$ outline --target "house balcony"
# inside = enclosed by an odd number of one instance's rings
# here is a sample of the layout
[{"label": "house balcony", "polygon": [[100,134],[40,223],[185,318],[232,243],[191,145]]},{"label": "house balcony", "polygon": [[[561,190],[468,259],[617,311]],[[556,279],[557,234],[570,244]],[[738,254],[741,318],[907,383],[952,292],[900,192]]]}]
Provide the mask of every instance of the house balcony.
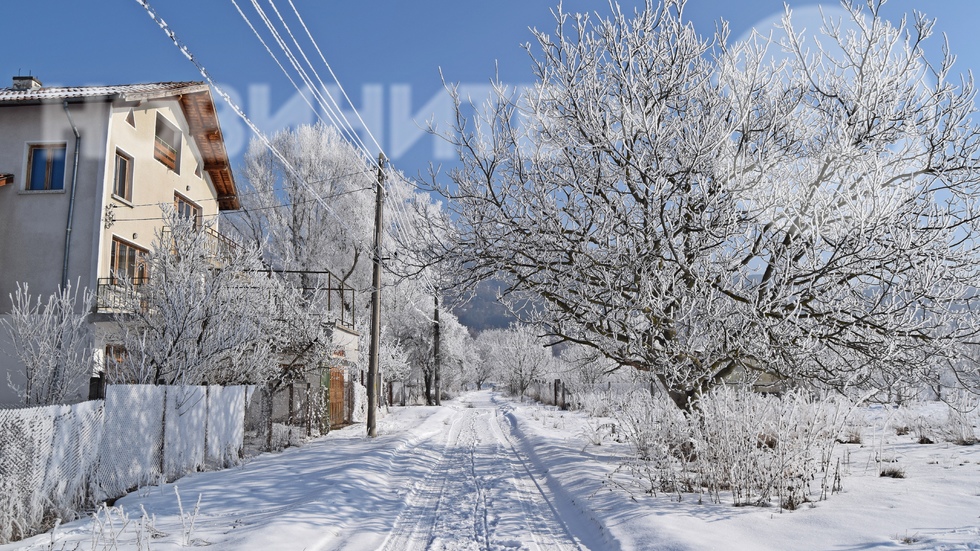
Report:
[{"label": "house balcony", "polygon": [[149,277],[133,278],[131,287],[124,284],[122,278],[115,277],[99,278],[96,297],[95,314],[131,314],[148,307],[139,292],[139,287],[149,282]]},{"label": "house balcony", "polygon": [[[303,302],[325,314],[325,321],[348,334],[356,336],[355,323],[355,289],[328,270],[271,270],[258,270],[282,278],[287,285],[299,291]],[[131,279],[132,285],[126,285],[122,277],[107,277],[98,279],[95,313],[108,315],[131,314],[145,310],[148,306],[147,301],[141,296],[140,287],[149,283],[152,272],[150,268],[148,276]],[[210,228],[203,228],[203,232],[210,238],[206,240],[207,255],[215,259],[225,258],[239,247],[234,240]],[[164,237],[170,232],[164,229]],[[315,305],[307,301],[316,301]],[[221,260],[216,260],[216,266]]]}]

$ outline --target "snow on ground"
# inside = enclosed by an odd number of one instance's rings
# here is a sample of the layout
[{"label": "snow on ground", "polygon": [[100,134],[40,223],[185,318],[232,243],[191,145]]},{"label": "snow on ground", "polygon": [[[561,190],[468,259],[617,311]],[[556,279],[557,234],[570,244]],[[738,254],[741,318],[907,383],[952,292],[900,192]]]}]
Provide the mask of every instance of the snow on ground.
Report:
[{"label": "snow on ground", "polygon": [[[884,442],[842,445],[843,492],[795,511],[698,503],[697,495],[633,495],[619,466],[627,447],[608,439],[596,447],[585,436],[598,424],[581,413],[515,402],[490,391],[472,392],[441,407],[397,407],[379,422],[379,438],[368,439],[361,424],[333,432],[300,448],[258,456],[239,468],[194,474],[177,481],[136,491],[117,501],[129,523],[115,510],[60,526],[55,533],[0,547],[0,551],[19,549],[172,549],[207,545],[209,549],[248,550],[422,549],[445,550],[510,549],[825,550],[912,549],[980,550],[980,446],[964,447],[948,444],[919,445],[909,436],[890,435]],[[869,410],[867,434],[886,425],[887,410]],[[904,471],[906,478],[879,478],[877,458]],[[191,514],[200,495],[199,514]]]}]

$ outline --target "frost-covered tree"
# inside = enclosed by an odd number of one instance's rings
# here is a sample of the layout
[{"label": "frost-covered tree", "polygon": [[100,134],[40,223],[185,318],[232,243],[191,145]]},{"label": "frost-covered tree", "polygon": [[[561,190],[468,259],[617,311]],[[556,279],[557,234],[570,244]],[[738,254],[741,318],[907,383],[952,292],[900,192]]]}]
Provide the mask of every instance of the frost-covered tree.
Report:
[{"label": "frost-covered tree", "polygon": [[[316,124],[284,130],[272,137],[271,142],[295,171],[286,168],[280,159],[261,142],[253,139],[246,154],[243,176],[241,217],[233,219],[236,230],[246,239],[262,246],[267,260],[274,267],[299,273],[288,276],[300,287],[309,288],[324,284],[322,275],[311,272],[329,271],[356,289],[365,290],[370,286],[371,275],[374,195],[377,170],[331,126]],[[361,293],[363,308],[371,293]]]},{"label": "frost-covered tree", "polygon": [[540,337],[540,333],[534,326],[515,324],[507,329],[492,329],[481,332],[476,339],[481,358],[502,382],[506,383],[514,395],[523,396],[532,382],[543,378],[554,370],[555,361],[550,348],[546,348],[546,342]]},{"label": "frost-covered tree", "polygon": [[[436,378],[434,341],[435,305],[428,281],[417,278],[402,278],[394,285],[385,287],[382,297],[382,351],[386,340],[396,341],[408,360],[409,369],[401,381],[412,380],[422,384],[427,405],[436,405]],[[460,324],[455,315],[444,306],[439,306],[441,382],[442,389],[451,392],[456,390],[464,383],[463,370],[474,361],[473,343],[466,328]]]},{"label": "frost-covered tree", "polygon": [[320,340],[315,336],[303,335],[302,319],[289,310],[290,305],[299,302],[300,297],[291,295],[280,279],[264,272],[258,248],[247,245],[237,245],[220,239],[207,224],[201,229],[166,206],[164,213],[166,228],[157,234],[153,249],[147,260],[148,279],[133,282],[121,277],[122,294],[129,298],[127,313],[116,316],[123,354],[107,359],[108,380],[154,384],[216,384],[263,383],[279,374],[279,362],[272,352],[288,347],[292,339],[302,338],[303,343]]},{"label": "frost-covered tree", "polygon": [[617,363],[653,373],[679,407],[687,407],[707,389],[739,372],[836,387],[878,387],[894,379],[936,383],[943,370],[955,371],[959,384],[977,384],[976,364],[961,362],[964,346],[978,336],[974,311],[980,259],[977,238],[980,148],[972,79],[955,76],[951,52],[934,63],[926,58],[922,44],[932,35],[933,23],[920,14],[893,24],[881,15],[882,0],[845,4],[846,21],[826,20],[817,41],[805,42],[787,9],[784,38],[774,43],[759,35],[729,44],[724,24],[713,39],[700,36],[683,16],[684,1],[648,4],[630,17],[614,6],[610,17],[565,14],[558,9],[555,33],[535,32],[536,46],[530,48],[537,84],[518,93],[499,84],[492,100],[469,115],[459,96],[456,132],[446,137],[458,148],[460,166],[441,189],[458,224],[456,254],[479,277],[500,277],[510,299],[531,299],[534,307],[521,310],[525,320],[541,322],[559,339],[592,347]]},{"label": "frost-covered tree", "polygon": [[580,345],[573,345],[564,349],[559,356],[561,367],[569,381],[579,383],[587,387],[593,387],[604,380],[611,374],[617,371],[618,365],[604,356],[593,348]]},{"label": "frost-covered tree", "polygon": [[9,317],[0,318],[0,324],[9,335],[13,353],[25,367],[23,386],[14,381],[8,372],[7,383],[21,398],[26,407],[62,404],[79,393],[88,383],[94,369],[91,325],[86,318],[94,303],[94,295],[86,290],[79,295],[78,287],[73,288],[70,283],[43,303],[41,296],[32,296],[26,283],[18,284],[16,292],[10,295],[12,306]]}]

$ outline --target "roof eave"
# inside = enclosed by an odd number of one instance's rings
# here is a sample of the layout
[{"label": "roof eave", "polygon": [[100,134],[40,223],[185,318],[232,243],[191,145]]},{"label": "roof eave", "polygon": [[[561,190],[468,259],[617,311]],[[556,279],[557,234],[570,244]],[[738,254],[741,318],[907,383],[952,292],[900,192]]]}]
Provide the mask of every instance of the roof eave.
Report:
[{"label": "roof eave", "polygon": [[178,96],[190,131],[196,142],[204,164],[203,169],[209,176],[215,188],[219,210],[225,211],[241,209],[241,205],[237,195],[237,188],[225,147],[222,133],[209,87],[204,84],[193,91],[185,91]]}]

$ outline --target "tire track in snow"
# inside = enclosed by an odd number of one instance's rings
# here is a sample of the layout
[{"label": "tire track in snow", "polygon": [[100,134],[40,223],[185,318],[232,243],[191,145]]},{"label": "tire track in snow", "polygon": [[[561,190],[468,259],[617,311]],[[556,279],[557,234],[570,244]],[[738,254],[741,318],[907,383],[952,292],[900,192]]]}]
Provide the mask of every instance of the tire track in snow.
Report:
[{"label": "tire track in snow", "polygon": [[[511,432],[511,423],[507,423],[507,432],[502,428],[499,420],[502,414],[500,410],[495,407],[491,427],[507,450],[508,467],[513,474],[514,484],[522,495],[521,501],[525,506],[528,519],[538,519],[541,529],[530,528],[535,538],[538,549],[563,551],[573,549],[580,550],[584,548],[571,533],[553,504],[551,498],[532,471],[527,460],[515,446]],[[542,535],[548,535],[542,542]],[[541,534],[542,529],[547,534]]]},{"label": "tire track in snow", "polygon": [[460,427],[463,417],[456,416],[447,432],[446,442],[441,452],[441,457],[433,468],[428,473],[422,481],[416,483],[406,499],[406,507],[395,521],[393,528],[380,549],[387,551],[421,551],[427,549],[431,540],[447,479],[445,473],[451,466],[449,465],[452,455],[449,451],[456,446],[461,431]]},{"label": "tire track in snow", "polygon": [[544,488],[536,479],[528,463],[513,442],[509,424],[501,425],[500,412],[494,404],[487,407],[471,407],[457,411],[438,459],[433,458],[433,467],[420,482],[415,484],[406,501],[406,507],[399,516],[381,548],[388,551],[431,549],[437,551],[512,549],[518,548],[545,551],[563,551],[583,548],[566,527]]}]

